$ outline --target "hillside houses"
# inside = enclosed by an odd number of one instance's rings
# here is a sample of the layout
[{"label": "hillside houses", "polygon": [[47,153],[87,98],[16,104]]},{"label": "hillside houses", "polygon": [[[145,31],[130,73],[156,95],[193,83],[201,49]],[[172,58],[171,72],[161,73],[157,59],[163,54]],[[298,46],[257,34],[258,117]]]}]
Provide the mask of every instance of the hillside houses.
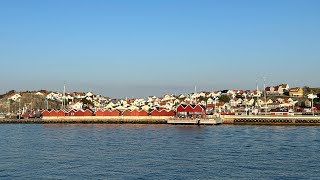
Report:
[{"label": "hillside houses", "polygon": [[[142,111],[151,112],[156,110],[159,111],[174,111],[181,104],[200,105],[207,108],[206,112],[211,114],[215,112],[229,112],[236,113],[261,112],[266,106],[269,110],[281,107],[290,108],[294,108],[297,106],[299,98],[303,97],[303,92],[302,88],[289,88],[289,85],[285,84],[279,84],[281,85],[267,87],[265,91],[267,95],[267,100],[265,103],[264,95],[264,91],[260,90],[239,90],[205,91],[174,95],[175,94],[167,94],[161,97],[151,96],[146,98],[118,99],[113,99],[99,95],[97,95],[92,92],[70,92],[65,93],[57,92],[49,92],[43,91],[27,92],[39,97],[41,102],[39,104],[45,100],[51,102],[56,101],[58,106],[51,106],[55,108],[62,108],[78,110],[85,109],[91,109],[92,111],[105,110],[111,111],[116,110],[122,112],[129,110],[130,111]],[[23,93],[12,93],[6,99],[16,103],[23,95]],[[310,106],[310,100],[306,100],[308,97],[304,97],[303,103],[299,103],[299,106]],[[65,106],[60,106],[64,100],[65,102]]]},{"label": "hillside houses", "polygon": [[266,87],[265,92],[266,90],[266,94],[270,96],[270,95],[273,96],[279,96],[284,95],[285,90],[286,91],[289,91],[289,85],[287,84],[280,84],[282,85],[274,86]]}]

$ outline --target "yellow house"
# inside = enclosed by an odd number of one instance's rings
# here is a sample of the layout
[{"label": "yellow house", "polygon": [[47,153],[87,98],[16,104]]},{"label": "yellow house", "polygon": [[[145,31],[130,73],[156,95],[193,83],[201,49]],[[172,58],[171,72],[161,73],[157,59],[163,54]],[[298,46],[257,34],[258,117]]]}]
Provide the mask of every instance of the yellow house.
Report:
[{"label": "yellow house", "polygon": [[291,88],[289,91],[289,96],[294,97],[303,97],[303,89],[301,88]]}]

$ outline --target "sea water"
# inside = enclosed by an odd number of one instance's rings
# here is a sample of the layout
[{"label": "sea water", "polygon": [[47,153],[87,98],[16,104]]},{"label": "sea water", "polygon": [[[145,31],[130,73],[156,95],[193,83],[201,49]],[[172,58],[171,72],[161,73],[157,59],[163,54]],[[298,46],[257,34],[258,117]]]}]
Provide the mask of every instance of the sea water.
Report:
[{"label": "sea water", "polygon": [[63,124],[42,125],[38,124],[1,124],[0,129],[0,179],[320,179],[320,127],[288,126],[236,126],[232,125],[210,126],[149,125],[135,125],[73,124],[69,125]]}]

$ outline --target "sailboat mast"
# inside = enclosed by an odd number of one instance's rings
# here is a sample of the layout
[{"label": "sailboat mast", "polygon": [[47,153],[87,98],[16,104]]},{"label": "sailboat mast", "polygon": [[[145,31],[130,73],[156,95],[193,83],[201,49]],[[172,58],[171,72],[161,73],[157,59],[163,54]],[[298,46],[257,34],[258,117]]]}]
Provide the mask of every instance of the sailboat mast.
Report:
[{"label": "sailboat mast", "polygon": [[262,78],[264,79],[264,92],[265,106],[265,115],[267,115],[267,104],[266,91],[266,77]]},{"label": "sailboat mast", "polygon": [[64,83],[63,95],[62,100],[62,109],[66,108],[65,107],[65,88],[66,90],[65,85]]},{"label": "sailboat mast", "polygon": [[197,96],[196,98],[197,87],[195,85],[194,98],[194,103],[197,104]]}]

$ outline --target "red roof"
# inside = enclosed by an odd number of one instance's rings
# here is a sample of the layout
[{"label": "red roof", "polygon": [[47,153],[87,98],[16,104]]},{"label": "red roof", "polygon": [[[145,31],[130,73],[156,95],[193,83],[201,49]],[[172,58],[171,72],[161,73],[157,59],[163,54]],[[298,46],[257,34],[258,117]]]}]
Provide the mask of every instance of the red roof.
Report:
[{"label": "red roof", "polygon": [[204,110],[202,106],[198,105],[194,106],[193,104],[194,107],[190,106],[192,105],[186,105],[182,104],[178,106],[177,111],[178,112],[203,112]]}]

